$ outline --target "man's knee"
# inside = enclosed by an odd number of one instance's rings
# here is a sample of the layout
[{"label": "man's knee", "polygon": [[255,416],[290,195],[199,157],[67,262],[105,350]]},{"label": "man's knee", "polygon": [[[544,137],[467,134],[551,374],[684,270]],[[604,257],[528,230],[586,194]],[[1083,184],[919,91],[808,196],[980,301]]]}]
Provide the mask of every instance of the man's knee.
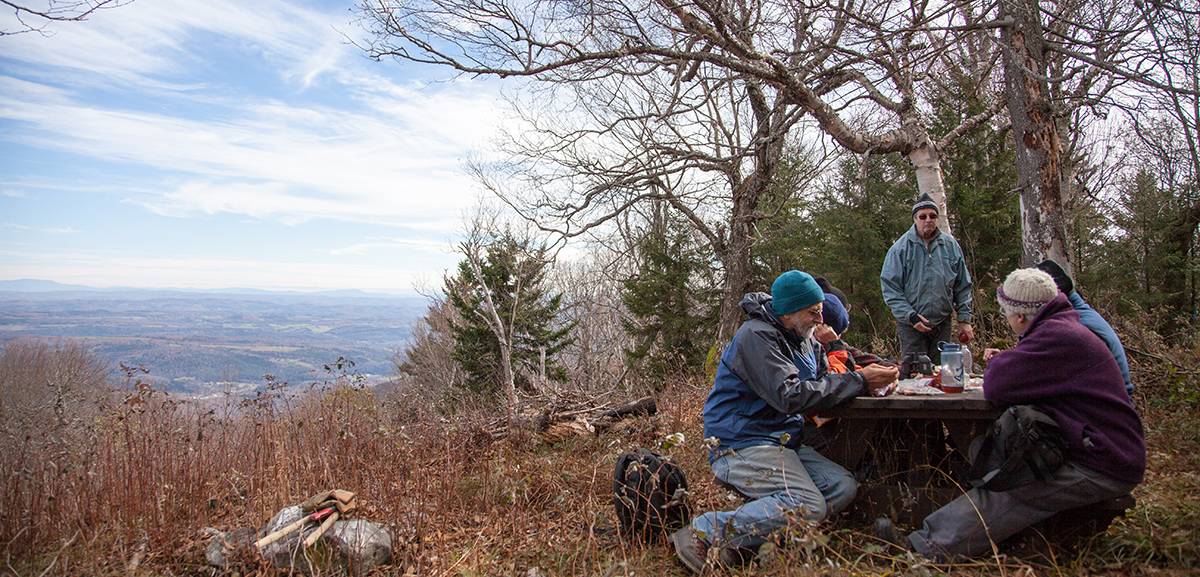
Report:
[{"label": "man's knee", "polygon": [[823,521],[845,510],[855,498],[858,488],[858,483],[851,475],[839,477],[827,486],[825,490],[803,495],[789,492],[780,501],[782,506],[789,511],[795,511],[805,518],[814,521]]},{"label": "man's knee", "polygon": [[842,512],[851,504],[856,497],[859,485],[853,476],[848,474],[838,478],[831,486],[826,496],[827,511],[825,516],[831,516]]},{"label": "man's knee", "polygon": [[790,492],[779,502],[786,511],[796,513],[803,518],[815,521],[821,521],[829,516],[829,506],[825,497],[819,491],[801,496]]}]

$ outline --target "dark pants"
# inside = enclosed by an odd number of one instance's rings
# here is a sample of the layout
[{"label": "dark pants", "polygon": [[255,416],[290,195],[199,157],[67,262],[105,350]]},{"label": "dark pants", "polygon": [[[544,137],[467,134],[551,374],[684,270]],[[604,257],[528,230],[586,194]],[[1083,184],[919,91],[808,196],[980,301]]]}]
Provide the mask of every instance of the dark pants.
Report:
[{"label": "dark pants", "polygon": [[940,562],[950,561],[956,558],[977,556],[989,552],[993,543],[998,543],[1026,528],[1050,517],[1060,511],[1101,502],[1129,493],[1135,484],[1117,480],[1067,461],[1048,481],[1038,481],[1004,492],[995,492],[974,488],[928,516],[921,529],[908,535],[909,541],[918,553]]},{"label": "dark pants", "polygon": [[948,342],[958,342],[951,341],[953,320],[948,319],[939,325],[934,326],[932,331],[928,333],[922,333],[905,323],[897,323],[897,334],[900,345],[900,358],[903,359],[906,353],[913,353],[926,354],[935,366],[940,364],[940,352],[938,348],[938,343],[943,341]]}]

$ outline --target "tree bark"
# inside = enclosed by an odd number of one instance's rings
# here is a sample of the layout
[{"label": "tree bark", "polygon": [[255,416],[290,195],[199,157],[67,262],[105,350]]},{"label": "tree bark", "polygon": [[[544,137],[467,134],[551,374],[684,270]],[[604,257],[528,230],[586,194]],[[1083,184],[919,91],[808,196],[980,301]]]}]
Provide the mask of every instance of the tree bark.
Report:
[{"label": "tree bark", "polygon": [[[751,213],[757,203],[758,191],[746,191],[741,194],[735,194],[734,204],[730,220],[730,230],[722,260],[725,268],[725,280],[719,314],[719,323],[716,342],[724,344],[730,340],[740,324],[742,317],[741,300],[750,287],[751,277],[752,217]],[[741,188],[749,189],[754,187],[752,182],[746,182]]]},{"label": "tree bark", "polygon": [[733,203],[729,219],[729,233],[721,256],[726,273],[716,341],[723,344],[731,340],[741,321],[743,312],[740,306],[741,297],[750,289],[752,273],[752,249],[757,238],[756,223],[761,216],[758,209],[760,202],[768,188],[776,183],[778,168],[784,145],[782,126],[789,106],[780,98],[770,103],[760,82],[750,79],[746,85],[749,103],[755,123],[754,164],[750,174],[739,180],[736,171],[730,172]]},{"label": "tree bark", "polygon": [[1061,158],[1062,145],[1056,128],[1046,75],[1047,65],[1043,42],[1043,32],[1036,0],[1003,0],[1000,5],[1001,17],[1011,19],[1012,24],[1002,29],[1001,38],[1004,48],[1005,94],[1015,142],[1022,223],[1022,264],[1029,267],[1048,257],[1062,264],[1070,272],[1063,218]]}]

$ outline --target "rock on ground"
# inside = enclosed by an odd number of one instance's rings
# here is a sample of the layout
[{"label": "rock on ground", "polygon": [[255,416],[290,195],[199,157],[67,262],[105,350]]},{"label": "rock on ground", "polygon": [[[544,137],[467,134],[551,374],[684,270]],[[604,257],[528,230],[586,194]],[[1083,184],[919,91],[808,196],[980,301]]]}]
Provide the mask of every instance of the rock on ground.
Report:
[{"label": "rock on ground", "polygon": [[[261,552],[262,558],[276,568],[294,570],[307,574],[318,573],[322,574],[363,575],[376,566],[390,561],[392,556],[392,540],[387,530],[381,525],[360,519],[338,520],[313,546],[307,549],[303,548],[303,539],[317,528],[315,523],[294,532],[263,548]],[[226,569],[235,551],[243,547],[253,550],[255,535],[252,529],[240,529],[230,533],[217,532],[210,543],[206,555],[209,565]],[[302,518],[304,514],[299,506],[290,506],[279,511],[258,535],[266,535]]]}]

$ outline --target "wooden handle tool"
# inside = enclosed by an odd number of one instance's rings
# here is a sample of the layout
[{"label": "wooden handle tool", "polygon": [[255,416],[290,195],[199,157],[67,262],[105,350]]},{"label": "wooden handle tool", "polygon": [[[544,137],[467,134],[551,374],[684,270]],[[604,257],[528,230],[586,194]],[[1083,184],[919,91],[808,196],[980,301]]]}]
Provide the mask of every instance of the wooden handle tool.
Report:
[{"label": "wooden handle tool", "polygon": [[310,547],[336,522],[339,516],[339,512],[335,510],[327,517],[325,519],[318,528],[307,537],[304,542],[304,547]]},{"label": "wooden handle tool", "polygon": [[320,521],[327,518],[330,515],[336,515],[336,507],[330,506],[303,517],[263,537],[254,543],[256,548],[260,549],[301,528],[307,523],[311,521]]}]

